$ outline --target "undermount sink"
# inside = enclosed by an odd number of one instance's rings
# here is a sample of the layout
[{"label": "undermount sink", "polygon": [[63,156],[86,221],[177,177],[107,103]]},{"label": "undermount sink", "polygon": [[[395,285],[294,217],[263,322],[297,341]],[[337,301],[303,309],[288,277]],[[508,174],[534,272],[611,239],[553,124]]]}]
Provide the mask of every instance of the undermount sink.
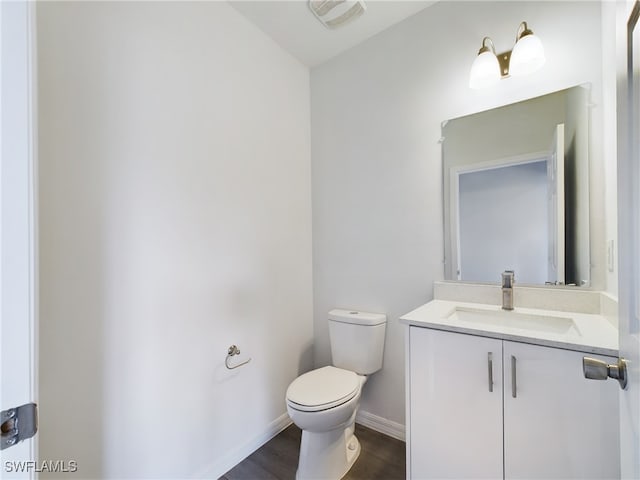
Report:
[{"label": "undermount sink", "polygon": [[454,322],[462,324],[466,323],[478,327],[485,325],[496,327],[502,327],[513,328],[531,331],[552,333],[557,334],[565,334],[569,333],[580,334],[572,318],[532,314],[501,310],[490,310],[461,307],[457,307],[448,315],[447,319]]}]

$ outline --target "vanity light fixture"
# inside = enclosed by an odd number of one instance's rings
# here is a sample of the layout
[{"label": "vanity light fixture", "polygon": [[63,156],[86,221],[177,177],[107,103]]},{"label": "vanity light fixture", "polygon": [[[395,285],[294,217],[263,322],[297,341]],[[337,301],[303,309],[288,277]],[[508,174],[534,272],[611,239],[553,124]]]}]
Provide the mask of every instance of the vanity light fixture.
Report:
[{"label": "vanity light fixture", "polygon": [[526,22],[521,22],[516,33],[516,42],[512,50],[497,54],[492,40],[488,37],[484,38],[480,49],[471,69],[469,84],[470,88],[479,89],[490,86],[502,78],[525,75],[535,72],[545,63],[544,49],[541,41],[528,27]]}]

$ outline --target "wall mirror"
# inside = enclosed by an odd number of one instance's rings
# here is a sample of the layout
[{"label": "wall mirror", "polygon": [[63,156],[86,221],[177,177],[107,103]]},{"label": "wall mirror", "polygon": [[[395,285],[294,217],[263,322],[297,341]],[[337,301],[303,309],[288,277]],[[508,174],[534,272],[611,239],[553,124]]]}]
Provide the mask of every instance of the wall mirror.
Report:
[{"label": "wall mirror", "polygon": [[582,85],[517,103],[443,122],[442,133],[444,212],[445,279],[476,282],[497,282],[503,270],[515,270],[517,283],[539,285],[567,285],[588,286],[590,282],[589,209],[589,109],[590,85]]}]

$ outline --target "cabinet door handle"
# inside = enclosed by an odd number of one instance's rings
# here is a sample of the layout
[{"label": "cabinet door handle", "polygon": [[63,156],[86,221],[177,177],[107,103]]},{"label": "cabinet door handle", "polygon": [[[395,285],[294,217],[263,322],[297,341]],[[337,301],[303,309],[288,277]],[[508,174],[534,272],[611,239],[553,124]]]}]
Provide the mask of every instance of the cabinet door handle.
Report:
[{"label": "cabinet door handle", "polygon": [[488,352],[488,384],[489,392],[493,392],[493,356],[492,352]]},{"label": "cabinet door handle", "polygon": [[511,358],[511,367],[512,393],[512,397],[515,398],[517,397],[517,384],[516,363],[516,357],[512,355]]}]

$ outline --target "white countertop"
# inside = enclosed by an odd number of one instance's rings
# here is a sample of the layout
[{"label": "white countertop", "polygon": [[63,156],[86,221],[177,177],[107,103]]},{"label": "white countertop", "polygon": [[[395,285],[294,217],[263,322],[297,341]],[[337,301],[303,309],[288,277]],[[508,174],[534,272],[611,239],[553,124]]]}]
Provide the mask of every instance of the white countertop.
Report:
[{"label": "white countertop", "polygon": [[518,328],[518,319],[502,322],[464,321],[451,314],[458,309],[487,312],[487,319],[493,311],[497,317],[510,314],[501,310],[501,306],[484,304],[442,300],[434,300],[402,316],[400,322],[408,325],[501,339],[603,355],[618,357],[618,331],[604,316],[593,314],[517,307],[512,311],[516,314],[552,317],[557,317],[559,322],[565,322],[569,319],[573,320],[575,328],[570,328],[566,331],[538,330],[530,328]]}]

